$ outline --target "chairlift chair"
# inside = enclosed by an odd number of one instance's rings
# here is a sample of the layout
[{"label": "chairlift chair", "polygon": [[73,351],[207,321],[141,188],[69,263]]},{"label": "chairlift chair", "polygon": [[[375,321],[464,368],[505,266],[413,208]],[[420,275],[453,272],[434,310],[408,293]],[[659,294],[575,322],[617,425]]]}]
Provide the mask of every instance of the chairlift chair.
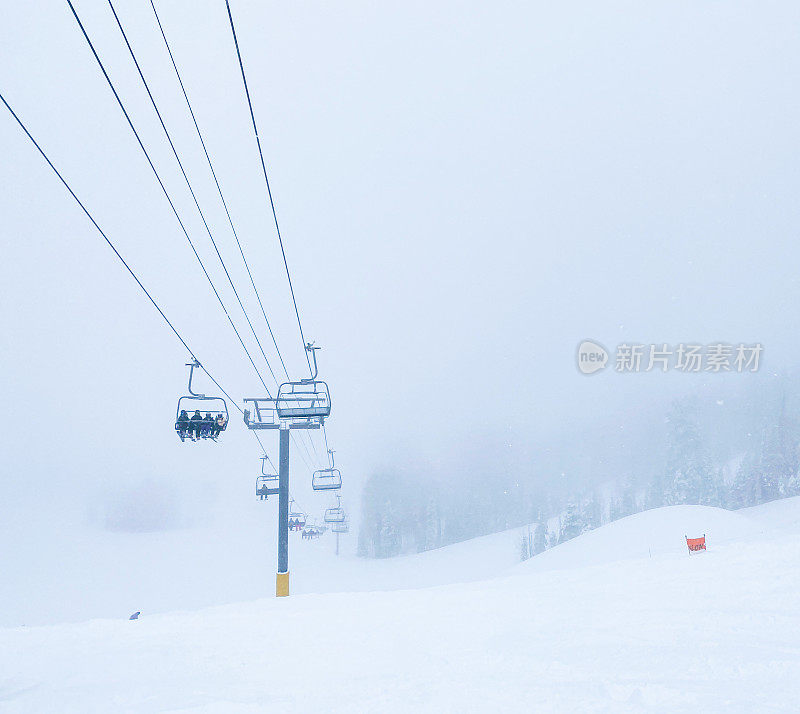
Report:
[{"label": "chairlift chair", "polygon": [[[209,438],[215,441],[219,435],[226,430],[229,421],[229,417],[226,400],[221,397],[213,397],[197,393],[192,390],[192,381],[194,368],[202,366],[196,359],[186,365],[190,367],[188,386],[188,395],[181,396],[178,401],[174,429],[183,443],[189,435],[192,440],[196,440],[194,434],[196,423],[191,422],[191,416],[196,412],[200,412],[202,417],[206,414],[211,414],[215,422],[219,414],[224,415],[224,423],[221,427],[213,426],[209,434],[203,434],[206,429],[201,430],[200,438]],[[178,420],[183,410],[190,419],[188,426]],[[214,435],[216,428],[219,432]]]},{"label": "chairlift chair", "polygon": [[268,461],[266,455],[262,459],[262,475],[256,478],[256,495],[264,500],[270,495],[275,495],[279,494],[279,475],[271,472],[267,467]]},{"label": "chairlift chair", "polygon": [[243,400],[248,406],[243,411],[244,424],[251,430],[276,430],[287,424],[293,429],[320,429],[324,421],[324,417],[318,416],[296,416],[281,418],[276,407],[276,398],[269,398],[250,397]]},{"label": "chairlift chair", "polygon": [[313,490],[336,490],[342,488],[342,479],[340,470],[335,468],[333,456],[334,452],[329,450],[331,464],[330,468],[322,469],[314,471],[312,478],[312,486]]},{"label": "chairlift chair", "polygon": [[256,496],[261,497],[263,501],[270,495],[275,495],[279,494],[279,489],[277,485],[278,479],[277,475],[273,477],[263,476],[256,477]]},{"label": "chairlift chair", "polygon": [[349,522],[345,519],[344,521],[333,523],[331,527],[331,531],[335,533],[349,533]]},{"label": "chairlift chair", "polygon": [[342,478],[339,469],[322,469],[314,472],[312,478],[312,486],[313,490],[336,490],[342,488]]},{"label": "chairlift chair", "polygon": [[341,503],[341,495],[337,493],[336,495],[337,501],[337,506],[325,510],[323,519],[325,523],[343,523],[346,519],[346,515]]},{"label": "chairlift chair", "polygon": [[276,408],[279,418],[283,419],[292,418],[310,418],[319,417],[324,418],[330,415],[331,409],[329,389],[325,381],[311,380],[298,382],[288,382],[280,385],[276,401]]},{"label": "chairlift chair", "polygon": [[312,539],[317,538],[321,535],[321,531],[319,527],[315,525],[307,526],[303,530],[303,534],[305,538]]},{"label": "chairlift chair", "polygon": [[323,420],[331,414],[331,403],[329,389],[327,383],[321,380],[317,380],[317,364],[315,352],[318,348],[310,343],[306,345],[306,349],[313,357],[313,372],[311,378],[293,382],[287,382],[280,385],[275,401],[275,408],[280,419],[318,419]]},{"label": "chairlift chair", "polygon": [[301,531],[305,527],[307,520],[306,514],[293,508],[295,504],[293,498],[290,503],[290,509],[288,517],[290,523],[289,530]]},{"label": "chairlift chair", "polygon": [[340,506],[326,509],[324,515],[324,522],[332,524],[343,523],[346,519],[346,515],[343,508]]}]

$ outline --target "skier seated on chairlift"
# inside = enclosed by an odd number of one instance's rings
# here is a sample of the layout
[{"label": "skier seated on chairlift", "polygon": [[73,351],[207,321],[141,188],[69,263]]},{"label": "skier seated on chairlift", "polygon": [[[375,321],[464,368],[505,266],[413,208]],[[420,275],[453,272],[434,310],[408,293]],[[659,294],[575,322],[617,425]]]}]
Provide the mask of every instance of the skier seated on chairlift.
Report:
[{"label": "skier seated on chairlift", "polygon": [[206,413],[206,415],[203,419],[201,423],[200,432],[202,438],[207,438],[211,436],[214,423],[214,419],[212,418],[211,413]]},{"label": "skier seated on chairlift", "polygon": [[212,438],[217,438],[220,432],[224,430],[227,423],[227,419],[224,414],[218,412],[216,419],[213,420],[212,429]]},{"label": "skier seated on chairlift", "polygon": [[193,433],[195,440],[200,438],[201,428],[203,418],[199,410],[196,410],[194,414],[190,419],[191,425],[191,429]]},{"label": "skier seated on chairlift", "polygon": [[186,410],[181,410],[180,414],[177,420],[178,433],[181,441],[185,441],[186,437],[190,436],[189,429],[189,418],[187,414]]},{"label": "skier seated on chairlift", "polygon": [[258,489],[258,493],[260,496],[260,500],[265,500],[267,498],[269,489],[268,488],[266,484],[264,484]]}]

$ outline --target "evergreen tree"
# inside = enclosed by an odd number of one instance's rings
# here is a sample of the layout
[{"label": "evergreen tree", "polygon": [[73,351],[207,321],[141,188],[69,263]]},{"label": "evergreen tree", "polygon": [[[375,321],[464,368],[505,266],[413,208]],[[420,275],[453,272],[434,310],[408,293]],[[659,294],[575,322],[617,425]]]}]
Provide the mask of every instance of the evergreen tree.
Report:
[{"label": "evergreen tree", "polygon": [[545,551],[548,547],[547,540],[547,530],[545,524],[541,522],[538,522],[535,527],[533,541],[533,556]]},{"label": "evergreen tree", "polygon": [[520,544],[520,560],[523,562],[531,557],[532,553],[530,553],[528,536],[527,531],[523,531],[521,535]]},{"label": "evergreen tree", "polygon": [[581,512],[573,501],[568,506],[562,518],[558,542],[562,543],[579,535],[583,532],[585,524],[583,520]]},{"label": "evergreen tree", "polygon": [[593,493],[589,499],[582,505],[580,518],[582,522],[582,532],[586,532],[595,529],[601,525],[602,517],[602,507],[600,499],[596,493]]},{"label": "evergreen tree", "polygon": [[666,501],[669,505],[688,504],[700,504],[705,495],[713,494],[714,474],[694,418],[694,409],[685,403],[675,403],[668,420],[670,428],[668,445],[667,468],[667,480],[669,484]]},{"label": "evergreen tree", "polygon": [[717,469],[715,473],[712,471],[708,478],[701,482],[701,487],[699,504],[717,507],[721,507],[725,505],[726,499],[724,491],[724,481],[721,469]]},{"label": "evergreen tree", "polygon": [[620,518],[632,515],[638,511],[636,492],[636,487],[634,482],[631,477],[625,479],[620,505]]},{"label": "evergreen tree", "polygon": [[797,474],[798,468],[796,448],[790,436],[785,411],[785,395],[782,395],[779,413],[775,422],[766,432],[764,444],[764,451],[761,462],[761,496],[764,502],[791,495],[793,480]]},{"label": "evergreen tree", "polygon": [[425,536],[424,549],[428,550],[437,548],[441,546],[442,527],[437,500],[433,495],[428,500],[425,515]]},{"label": "evergreen tree", "polygon": [[727,499],[730,508],[745,508],[756,504],[759,476],[759,458],[758,453],[748,451],[741,461]]},{"label": "evergreen tree", "polygon": [[644,508],[647,510],[661,507],[668,504],[668,489],[666,477],[659,471],[651,479],[646,488],[645,493]]}]

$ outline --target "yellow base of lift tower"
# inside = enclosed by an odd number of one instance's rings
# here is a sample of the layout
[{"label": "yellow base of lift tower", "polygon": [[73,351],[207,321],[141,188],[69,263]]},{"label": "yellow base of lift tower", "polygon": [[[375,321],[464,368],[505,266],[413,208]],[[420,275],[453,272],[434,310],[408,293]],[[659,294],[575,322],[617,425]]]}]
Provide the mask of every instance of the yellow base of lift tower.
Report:
[{"label": "yellow base of lift tower", "polygon": [[283,573],[278,572],[276,578],[276,596],[279,597],[289,596],[289,572]]}]

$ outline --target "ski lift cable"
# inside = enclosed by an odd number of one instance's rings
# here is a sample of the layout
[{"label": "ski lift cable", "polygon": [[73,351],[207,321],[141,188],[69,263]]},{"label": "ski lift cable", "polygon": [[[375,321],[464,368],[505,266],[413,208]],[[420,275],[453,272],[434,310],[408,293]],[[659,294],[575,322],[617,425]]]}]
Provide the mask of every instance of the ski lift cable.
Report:
[{"label": "ski lift cable", "polygon": [[[245,255],[226,202],[198,123],[164,29],[153,0],[151,0],[151,5],[163,40],[195,128],[224,209],[230,226],[263,316],[285,374],[287,379],[291,379],[264,307],[248,262]],[[160,120],[174,153],[178,157],[160,114],[147,84],[119,19],[110,0],[109,4],[124,38],[138,71]],[[279,382],[266,356],[258,338],[240,300],[238,301],[246,317],[277,386],[279,386]],[[306,438],[310,443],[316,457],[316,461],[320,460],[316,447],[310,436],[306,434]],[[304,442],[298,442],[302,444],[310,461],[314,461]],[[188,179],[181,165],[181,169],[188,184]],[[205,220],[198,205],[198,209],[205,225]],[[310,471],[314,471],[307,461],[306,465]],[[189,185],[190,190],[194,199],[194,193]],[[226,273],[230,282],[230,276],[225,268]],[[209,236],[213,239],[209,230]],[[238,294],[234,288],[237,298]],[[197,201],[195,197],[195,205]]]},{"label": "ski lift cable", "polygon": [[[200,206],[190,181],[183,166],[173,141],[166,126],[157,104],[154,98],[138,61],[135,53],[128,39],[120,19],[114,7],[112,0],[108,0],[110,8],[139,75],[154,109],[183,176],[199,214],[226,275],[244,315],[255,338],[264,359],[277,385],[278,380],[272,367],[265,353],[262,345],[238,293],[229,272],[219,251],[215,240]],[[243,259],[258,299],[264,313],[264,317],[273,338],[274,343],[288,380],[289,376],[284,361],[276,342],[263,307],[263,304],[257,291],[253,278],[234,228],[229,212],[225,203],[212,165],[203,140],[187,95],[183,84],[181,80],[165,35],[154,5],[151,0],[152,5],[160,28],[171,58],[186,100],[208,162],[210,167],[228,217]],[[138,139],[139,138],[119,98],[108,75],[105,71],[99,58],[93,48],[92,44],[73,7],[73,13],[76,17],[86,39],[92,50],[124,113]],[[294,439],[296,444],[302,444],[306,455],[299,451],[301,457],[309,471],[313,473],[313,468],[308,461],[315,461],[304,442]],[[269,390],[264,382],[240,336],[237,330],[237,335],[246,351],[254,368],[266,391],[267,395],[271,397]],[[316,461],[320,461],[320,458],[313,440],[308,436],[307,438],[311,443],[312,448],[316,456]],[[143,144],[142,148],[144,152]]]},{"label": "ski lift cable", "polygon": [[[292,441],[297,445],[302,445],[306,455],[307,455],[309,460],[313,463],[315,463],[308,448],[305,443],[299,439],[296,439],[294,434],[291,434]],[[298,452],[303,456],[302,452]],[[305,465],[309,465],[307,461]]]},{"label": "ski lift cable", "polygon": [[[302,343],[310,374],[314,376],[316,370],[312,368],[298,307],[278,220],[274,200],[272,194],[255,116],[244,67],[229,0],[226,0],[226,7],[244,88],[261,165],[273,217],[292,299]],[[308,437],[319,461],[319,457],[312,438]]]},{"label": "ski lift cable", "polygon": [[255,117],[244,68],[229,1],[225,0],[228,15],[244,87],[261,164],[280,247],[296,316],[302,344],[310,374],[314,374],[306,347],[307,343],[304,334],[287,259],[283,243],[274,202],[269,181]]},{"label": "ski lift cable", "polygon": [[302,451],[298,450],[297,454],[298,453],[303,461],[309,472],[313,474],[313,467],[310,465],[309,460],[313,461],[309,452],[304,442],[297,440],[294,435],[290,431],[290,436],[293,442],[296,446],[302,445],[308,455],[308,459],[306,459],[306,455],[304,455]]},{"label": "ski lift cable", "polygon": [[200,257],[179,214],[133,123],[90,39],[73,5],[71,0],[66,0],[110,88],[151,168],[177,220],[219,303],[264,388],[268,389],[250,353],[234,323]]},{"label": "ski lift cable", "polygon": [[[0,100],[65,188],[108,245],[170,329],[190,355],[200,366],[202,370],[239,411],[243,411],[228,393],[202,363],[198,360],[196,355],[148,290],[81,200],[22,121],[0,92]],[[257,434],[253,432],[267,460],[272,464],[271,460]]]},{"label": "ski lift cable", "polygon": [[326,454],[330,458],[331,450],[328,441],[326,427],[324,423],[322,425],[322,432],[324,440]]},{"label": "ski lift cable", "polygon": [[205,216],[201,208],[194,190],[182,163],[176,148],[141,68],[118,15],[111,0],[107,1],[145,89],[180,169],[201,219],[230,285],[270,372],[277,383],[277,378],[262,345],[219,250],[215,239],[211,231]]},{"label": "ski lift cable", "polygon": [[153,0],[150,2],[163,40],[189,111],[213,178],[230,226],[238,247],[252,286],[277,353],[283,368],[284,373],[289,380],[287,368],[278,345],[255,282],[232,219],[202,134],[174,57],[164,29]]}]

